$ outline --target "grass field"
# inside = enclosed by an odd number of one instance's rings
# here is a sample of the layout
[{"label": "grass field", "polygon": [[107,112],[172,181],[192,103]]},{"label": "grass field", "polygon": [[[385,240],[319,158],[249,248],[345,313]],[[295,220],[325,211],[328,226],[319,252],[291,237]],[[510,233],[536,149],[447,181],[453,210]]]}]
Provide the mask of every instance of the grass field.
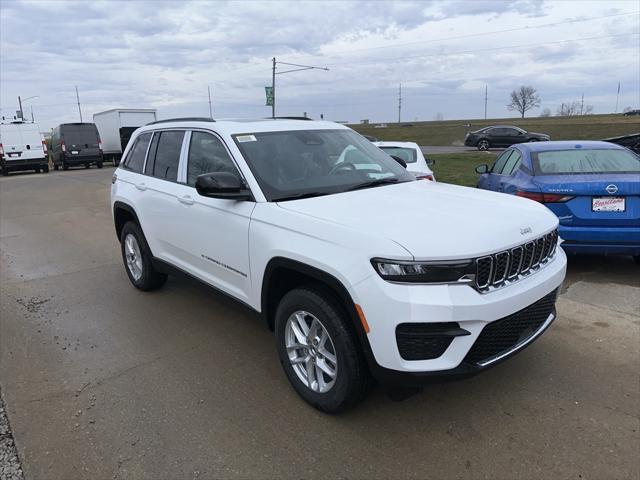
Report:
[{"label": "grass field", "polygon": [[501,124],[515,125],[529,131],[549,134],[552,140],[592,139],[596,140],[611,137],[640,132],[640,116],[632,116],[626,117],[620,114],[566,117],[534,117],[522,119],[515,118],[482,120],[462,120],[402,123],[388,123],[388,128],[374,128],[374,125],[350,125],[358,132],[376,137],[381,140],[412,141],[424,146],[428,145],[437,146],[461,145],[467,131],[474,130],[490,125]]},{"label": "grass field", "polygon": [[496,153],[482,152],[476,153],[444,154],[429,154],[428,158],[436,161],[435,165],[431,167],[434,172],[437,181],[467,186],[476,187],[478,175],[475,171],[476,166],[483,163],[491,164],[496,157]]}]

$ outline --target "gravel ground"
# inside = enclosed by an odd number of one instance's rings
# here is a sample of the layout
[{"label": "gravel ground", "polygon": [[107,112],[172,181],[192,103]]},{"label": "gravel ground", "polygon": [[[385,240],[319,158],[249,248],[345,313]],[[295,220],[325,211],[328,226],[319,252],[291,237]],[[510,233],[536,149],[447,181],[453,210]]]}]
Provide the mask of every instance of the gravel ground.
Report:
[{"label": "gravel ground", "polygon": [[0,391],[0,480],[24,480],[23,475],[9,423]]}]

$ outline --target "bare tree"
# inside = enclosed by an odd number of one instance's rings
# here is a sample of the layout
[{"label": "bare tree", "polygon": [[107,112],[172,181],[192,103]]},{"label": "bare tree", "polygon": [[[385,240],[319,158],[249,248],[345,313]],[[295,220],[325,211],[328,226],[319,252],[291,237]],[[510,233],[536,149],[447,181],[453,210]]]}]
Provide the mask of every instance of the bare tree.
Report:
[{"label": "bare tree", "polygon": [[509,110],[514,110],[519,112],[522,118],[524,118],[526,112],[531,109],[538,107],[541,101],[536,89],[531,86],[521,86],[520,88],[511,92],[510,97],[510,102],[507,106]]},{"label": "bare tree", "polygon": [[556,114],[558,116],[574,116],[594,114],[593,113],[594,108],[593,105],[584,105],[579,101],[563,102],[558,108]]},{"label": "bare tree", "polygon": [[550,117],[552,114],[551,110],[548,108],[544,108],[540,115],[540,117]]}]

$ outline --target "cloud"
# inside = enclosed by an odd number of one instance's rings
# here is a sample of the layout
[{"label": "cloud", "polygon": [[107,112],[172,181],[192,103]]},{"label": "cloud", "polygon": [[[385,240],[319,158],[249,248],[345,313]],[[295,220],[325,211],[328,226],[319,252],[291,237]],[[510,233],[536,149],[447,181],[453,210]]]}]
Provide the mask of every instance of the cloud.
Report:
[{"label": "cloud", "polygon": [[[386,122],[395,117],[398,83],[404,83],[406,118],[431,118],[436,111],[444,112],[447,118],[478,116],[485,85],[489,86],[494,116],[508,115],[504,107],[509,91],[522,83],[537,85],[546,98],[561,98],[583,89],[602,100],[595,110],[607,108],[603,93],[613,74],[630,87],[620,103],[637,103],[640,63],[637,37],[628,35],[638,29],[638,15],[590,19],[630,11],[628,2],[550,2],[512,0],[494,1],[337,2],[333,1],[279,2],[268,1],[220,2],[188,1],[2,2],[0,8],[0,107],[3,113],[15,111],[16,95],[41,97],[32,102],[36,115],[47,128],[77,118],[74,85],[79,87],[85,115],[113,107],[158,107],[160,116],[208,114],[207,85],[213,87],[215,113],[224,116],[266,115],[263,87],[271,82],[271,59],[330,67],[330,72],[310,71],[277,76],[278,109],[281,113],[324,112],[339,119],[369,118]],[[561,40],[620,34],[625,36],[567,42]],[[563,24],[578,11],[584,16],[583,21]]]}]

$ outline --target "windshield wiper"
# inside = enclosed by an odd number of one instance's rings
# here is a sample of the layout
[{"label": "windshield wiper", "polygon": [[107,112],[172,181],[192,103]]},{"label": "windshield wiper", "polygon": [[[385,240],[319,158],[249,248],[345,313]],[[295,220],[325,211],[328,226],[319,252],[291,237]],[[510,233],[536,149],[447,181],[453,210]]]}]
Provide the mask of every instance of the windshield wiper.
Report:
[{"label": "windshield wiper", "polygon": [[367,188],[378,186],[395,183],[399,181],[397,178],[385,178],[373,180],[359,184],[349,188],[344,191],[350,191]]},{"label": "windshield wiper", "polygon": [[320,196],[329,195],[329,193],[325,192],[306,192],[302,193],[294,194],[292,195],[275,198],[271,201],[278,202],[292,200],[296,200],[300,199],[311,198]]}]

